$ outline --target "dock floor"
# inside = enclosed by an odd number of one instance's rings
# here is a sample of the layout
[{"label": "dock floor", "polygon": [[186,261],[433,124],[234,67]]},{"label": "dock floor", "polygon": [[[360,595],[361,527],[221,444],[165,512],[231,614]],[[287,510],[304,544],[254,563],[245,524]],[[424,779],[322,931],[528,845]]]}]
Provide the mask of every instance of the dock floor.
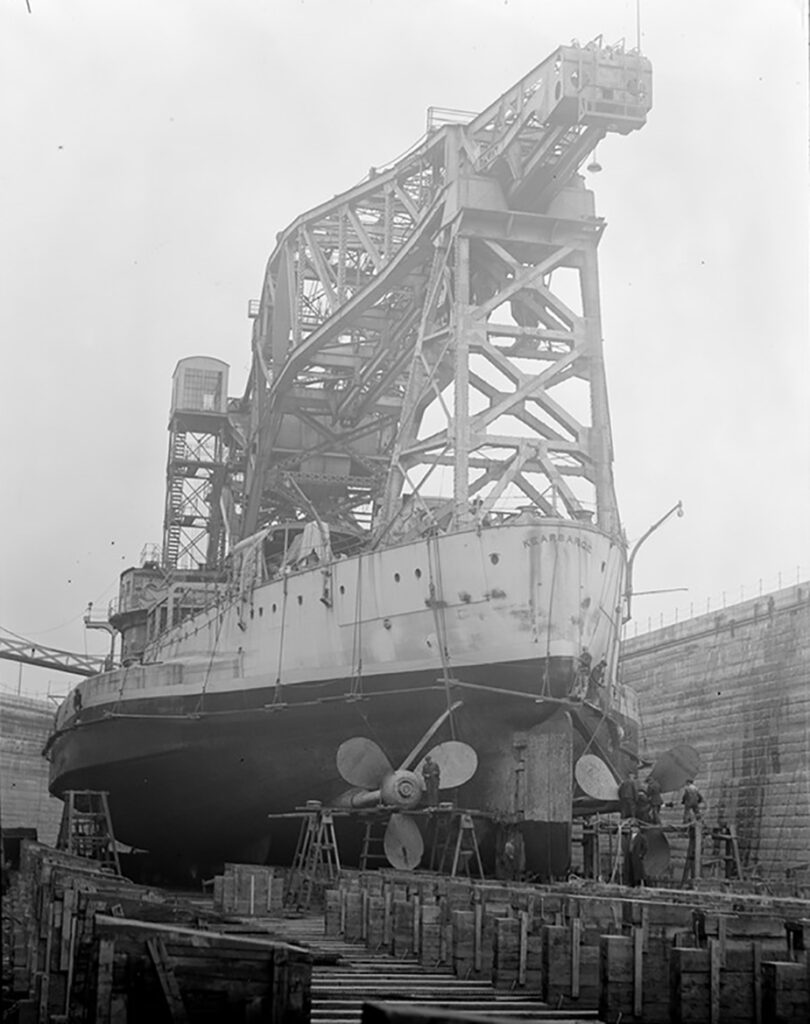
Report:
[{"label": "dock floor", "polygon": [[314,964],[312,980],[312,1024],[356,1024],[360,1021],[363,1002],[407,1002],[408,1006],[437,1010],[446,1009],[472,1017],[478,1015],[503,1019],[567,1023],[597,1020],[597,1012],[557,1010],[527,995],[496,990],[490,982],[458,979],[449,968],[421,966],[414,956],[397,958],[386,952],[369,950],[364,945],[346,942],[342,937],[325,937],[323,915],[280,921],[277,917],[267,922],[275,934],[318,950],[339,956],[339,963],[332,965]]}]

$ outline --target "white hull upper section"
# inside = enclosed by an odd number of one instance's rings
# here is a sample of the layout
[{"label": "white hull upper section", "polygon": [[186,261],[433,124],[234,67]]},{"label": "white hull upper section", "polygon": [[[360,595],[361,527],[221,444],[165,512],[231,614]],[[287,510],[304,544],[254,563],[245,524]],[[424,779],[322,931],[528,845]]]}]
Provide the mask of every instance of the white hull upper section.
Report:
[{"label": "white hull upper section", "polygon": [[[603,655],[608,661],[607,681],[615,679],[625,559],[624,547],[587,524],[547,521],[541,524],[507,525],[442,535],[373,551],[295,572],[259,584],[244,582],[252,574],[242,572],[242,583],[217,605],[168,631],[147,649],[144,663],[89,679],[80,684],[83,707],[155,697],[209,694],[339,679],[371,681],[374,677],[427,671],[464,678],[464,665],[492,665],[494,684],[499,663],[578,657],[586,646],[595,664]],[[68,717],[70,702],[65,702],[59,715]],[[538,668],[538,696],[543,685]]]}]

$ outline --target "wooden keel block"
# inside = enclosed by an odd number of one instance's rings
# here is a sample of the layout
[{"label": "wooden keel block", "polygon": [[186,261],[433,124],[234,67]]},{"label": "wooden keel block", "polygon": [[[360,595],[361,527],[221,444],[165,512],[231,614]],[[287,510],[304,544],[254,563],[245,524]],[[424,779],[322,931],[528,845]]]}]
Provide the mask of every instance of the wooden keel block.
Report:
[{"label": "wooden keel block", "polygon": [[328,889],[325,894],[325,910],[324,919],[325,935],[331,937],[337,937],[340,933],[341,905],[341,895],[339,891],[335,889]]},{"label": "wooden keel block", "polygon": [[442,962],[441,923],[441,907],[436,903],[422,904],[420,916],[419,962],[426,966],[434,966]]},{"label": "wooden keel block", "polygon": [[804,963],[766,961],[762,963],[762,1020],[771,1024],[794,1024],[810,1020],[810,999],[808,995],[808,970]]},{"label": "wooden keel block", "polygon": [[392,952],[394,956],[401,957],[413,954],[414,916],[414,904],[409,899],[394,899],[393,904],[393,925]]},{"label": "wooden keel block", "polygon": [[367,909],[366,944],[370,950],[379,950],[384,944],[384,928],[385,900],[381,894],[367,896]]},{"label": "wooden keel block", "polygon": [[362,896],[359,890],[345,892],[343,908],[344,912],[344,920],[343,935],[347,942],[359,942],[363,936],[363,922],[362,917],[363,905]]},{"label": "wooden keel block", "polygon": [[453,969],[456,976],[465,979],[471,976],[474,968],[474,934],[475,924],[473,911],[461,910],[452,910],[451,915],[452,939],[451,937],[452,963]]},{"label": "wooden keel block", "polygon": [[596,1008],[599,1001],[600,954],[598,945],[583,945],[581,924],[578,918],[568,925],[545,925],[542,929],[542,986],[543,1000],[556,1007]]}]

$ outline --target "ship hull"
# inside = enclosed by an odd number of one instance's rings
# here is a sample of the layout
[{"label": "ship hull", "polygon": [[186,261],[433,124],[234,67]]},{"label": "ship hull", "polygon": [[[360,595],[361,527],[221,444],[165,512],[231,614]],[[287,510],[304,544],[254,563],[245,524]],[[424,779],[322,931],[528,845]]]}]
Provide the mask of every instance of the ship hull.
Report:
[{"label": "ship hull", "polygon": [[[507,635],[489,646],[502,657],[481,658],[481,642],[468,627],[469,650],[453,640],[460,617],[446,614],[451,602],[443,603],[444,628],[434,606],[411,613],[410,630],[428,653],[422,664],[409,668],[418,659],[374,657],[378,634],[399,633],[401,647],[416,646],[395,606],[368,628],[362,672],[348,672],[338,644],[330,665],[319,652],[317,678],[305,679],[307,651],[288,650],[281,672],[267,671],[266,660],[279,660],[277,647],[246,672],[253,656],[247,642],[236,660],[210,651],[207,676],[191,655],[182,671],[183,641],[171,637],[163,661],[106,674],[80,684],[81,706],[65,702],[49,747],[52,791],[58,795],[76,787],[108,790],[116,835],[124,843],[173,859],[206,863],[251,856],[282,862],[290,857],[297,823],[267,816],[289,812],[309,800],[334,801],[347,787],[336,770],[335,755],[341,742],[359,734],[376,740],[396,766],[450,704],[462,703],[452,717],[452,732],[475,748],[480,762],[475,777],[455,795],[459,804],[506,822],[523,820],[527,814],[514,790],[515,752],[530,733],[555,720],[570,737],[568,763],[548,768],[561,778],[542,780],[543,787],[571,793],[572,764],[585,748],[600,751],[619,773],[636,738],[633,718],[617,707],[592,705],[571,699],[578,654],[587,639],[606,635],[601,614],[590,620],[581,611],[588,595],[575,594],[581,620],[565,630],[555,624],[553,641],[561,653],[549,654],[550,638],[538,631],[538,606],[516,592],[522,584],[517,566],[539,556],[536,532],[485,538],[508,563],[510,547],[517,553],[508,587],[485,600],[456,581],[448,557],[443,564],[443,582],[462,594],[456,611],[504,603],[495,618]],[[228,614],[256,624],[256,606],[270,609],[287,581],[252,592],[253,618],[239,597],[216,623],[226,635]],[[571,808],[544,814],[551,830],[566,830]],[[422,554],[417,548],[399,552],[400,573]],[[537,561],[520,571],[545,580],[547,568]],[[311,598],[324,584],[320,571],[311,575]],[[447,643],[442,657],[434,649],[438,633]],[[477,613],[483,636],[496,631]],[[379,590],[374,612],[388,611]],[[506,649],[532,657],[502,658]],[[193,642],[206,627],[199,621],[194,627]],[[450,737],[448,721],[436,740]],[[347,579],[358,567],[342,565]],[[237,628],[228,643],[248,632]],[[324,617],[340,613],[324,606]],[[313,636],[313,648],[325,639]]]}]

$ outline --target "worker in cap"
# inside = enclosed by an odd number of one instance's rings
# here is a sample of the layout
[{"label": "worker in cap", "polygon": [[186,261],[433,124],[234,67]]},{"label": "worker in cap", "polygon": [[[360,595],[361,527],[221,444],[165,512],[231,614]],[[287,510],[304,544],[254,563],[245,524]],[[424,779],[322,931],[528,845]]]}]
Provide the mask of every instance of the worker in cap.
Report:
[{"label": "worker in cap", "polygon": [[422,768],[422,773],[428,806],[434,807],[438,805],[439,800],[440,776],[440,767],[432,758],[429,753],[425,758]]},{"label": "worker in cap", "polygon": [[701,815],[701,806],[704,802],[703,797],[695,784],[693,779],[687,779],[682,796],[681,802],[684,808],[683,817],[683,823],[689,823],[700,820]]}]

